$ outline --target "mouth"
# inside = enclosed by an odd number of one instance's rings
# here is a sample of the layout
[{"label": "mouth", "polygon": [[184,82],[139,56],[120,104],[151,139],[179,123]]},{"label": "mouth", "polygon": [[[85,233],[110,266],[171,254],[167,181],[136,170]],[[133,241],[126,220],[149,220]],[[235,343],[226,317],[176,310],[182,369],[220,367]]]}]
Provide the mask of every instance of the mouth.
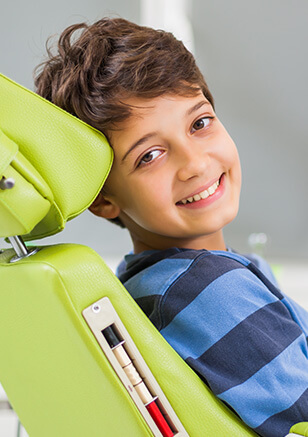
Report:
[{"label": "mouth", "polygon": [[201,191],[200,192],[193,195],[183,199],[176,203],[178,205],[184,205],[197,202],[208,198],[212,196],[217,190],[220,185],[222,176],[210,186],[208,188]]}]

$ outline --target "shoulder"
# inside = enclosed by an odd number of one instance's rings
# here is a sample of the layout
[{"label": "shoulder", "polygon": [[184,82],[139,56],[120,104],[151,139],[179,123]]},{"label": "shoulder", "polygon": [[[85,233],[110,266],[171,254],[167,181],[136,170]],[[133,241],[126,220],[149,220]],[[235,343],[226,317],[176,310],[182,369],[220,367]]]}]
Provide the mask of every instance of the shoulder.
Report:
[{"label": "shoulder", "polygon": [[163,329],[180,314],[184,317],[187,313],[187,320],[191,320],[191,313],[214,314],[217,321],[217,314],[222,314],[222,324],[225,315],[231,312],[237,321],[239,313],[247,314],[247,308],[254,311],[267,304],[274,302],[277,298],[264,283],[250,268],[251,261],[240,255],[230,252],[212,252],[205,250],[198,250],[178,249],[174,248],[167,251],[156,251],[127,258],[126,274],[119,278],[132,296],[158,329]]},{"label": "shoulder", "polygon": [[[129,257],[126,270],[120,278],[127,290],[149,316],[150,308],[158,310],[173,308],[172,313],[179,310],[190,303],[202,292],[209,287],[213,290],[219,290],[222,294],[227,290],[232,290],[247,281],[247,275],[253,276],[247,269],[244,263],[231,256],[226,256],[205,250],[195,250],[174,248],[167,251],[157,251],[136,256]],[[250,277],[249,285],[253,281]]]},{"label": "shoulder", "polygon": [[189,269],[199,255],[198,251],[186,251],[181,249],[174,248],[163,251],[150,251],[135,255],[130,255],[125,258],[126,264],[126,270],[118,277],[121,281],[130,292],[135,299],[147,295],[157,294],[162,295],[168,287]]},{"label": "shoulder", "polygon": [[198,250],[173,248],[163,251],[157,251],[145,252],[142,254],[126,256],[126,268],[119,277],[119,278],[128,289],[136,288],[133,297],[137,298],[143,295],[154,294],[163,294],[175,282],[186,280],[198,280],[198,282],[211,282],[216,278],[229,271],[245,267],[241,262],[231,257],[223,257],[218,253],[211,252],[206,250]]},{"label": "shoulder", "polygon": [[161,318],[171,317],[185,306],[210,284],[216,281],[218,277],[222,277],[228,272],[245,268],[242,264],[233,259],[219,256],[206,250],[194,250],[173,248],[165,251],[152,251],[126,257],[126,268],[119,278],[128,291],[158,329],[165,325]]},{"label": "shoulder", "polygon": [[256,254],[252,253],[253,254],[247,254],[244,256],[259,269],[274,285],[278,286],[277,280],[270,265],[269,264],[265,259],[260,256]]},{"label": "shoulder", "polygon": [[220,318],[223,325],[225,322],[225,318],[234,319],[234,323],[242,317],[254,312],[267,305],[278,302],[281,298],[279,291],[256,270],[252,268],[250,260],[240,255],[224,252],[208,252],[207,256],[202,255],[195,259],[191,267],[167,288],[161,303],[161,311],[164,315],[163,328],[181,314],[181,318],[191,320],[192,314],[199,314],[198,318],[202,314],[213,314],[216,321]]}]

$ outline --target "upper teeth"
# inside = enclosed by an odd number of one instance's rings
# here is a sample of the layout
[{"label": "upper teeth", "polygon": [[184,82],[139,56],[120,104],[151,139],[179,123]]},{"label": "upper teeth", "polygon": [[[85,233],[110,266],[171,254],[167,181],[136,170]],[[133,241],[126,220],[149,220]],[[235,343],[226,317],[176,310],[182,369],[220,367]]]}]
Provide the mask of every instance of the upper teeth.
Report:
[{"label": "upper teeth", "polygon": [[186,199],[181,200],[180,203],[185,204],[188,202],[190,203],[194,201],[198,201],[202,199],[205,199],[214,193],[217,189],[219,185],[219,181],[216,182],[206,190],[203,191],[193,196]]}]

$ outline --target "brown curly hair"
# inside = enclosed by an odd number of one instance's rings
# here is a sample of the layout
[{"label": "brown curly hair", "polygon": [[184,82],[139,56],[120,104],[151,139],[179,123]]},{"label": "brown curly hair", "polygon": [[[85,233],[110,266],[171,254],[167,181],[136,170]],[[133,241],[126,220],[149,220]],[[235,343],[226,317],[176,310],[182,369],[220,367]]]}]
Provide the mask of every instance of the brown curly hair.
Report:
[{"label": "brown curly hair", "polygon": [[[155,98],[168,92],[186,96],[195,95],[199,89],[214,107],[213,98],[192,54],[186,49],[182,42],[176,39],[171,33],[141,26],[120,18],[104,18],[91,25],[81,23],[70,26],[60,35],[55,53],[47,43],[48,59],[35,69],[35,85],[37,93],[102,132],[108,137],[108,131],[115,129],[117,125],[131,115],[132,108],[122,101],[130,97]],[[116,223],[121,224],[118,219],[113,219]]]}]

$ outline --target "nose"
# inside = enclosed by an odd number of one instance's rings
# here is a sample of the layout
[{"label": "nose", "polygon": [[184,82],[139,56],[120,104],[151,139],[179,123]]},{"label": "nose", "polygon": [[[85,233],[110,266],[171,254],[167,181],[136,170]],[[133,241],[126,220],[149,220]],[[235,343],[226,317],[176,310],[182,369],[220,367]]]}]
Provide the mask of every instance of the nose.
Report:
[{"label": "nose", "polygon": [[189,140],[187,139],[180,144],[177,144],[177,176],[180,181],[186,181],[195,177],[199,177],[205,173],[209,165],[209,156],[207,151],[205,145],[199,142],[194,140]]}]

